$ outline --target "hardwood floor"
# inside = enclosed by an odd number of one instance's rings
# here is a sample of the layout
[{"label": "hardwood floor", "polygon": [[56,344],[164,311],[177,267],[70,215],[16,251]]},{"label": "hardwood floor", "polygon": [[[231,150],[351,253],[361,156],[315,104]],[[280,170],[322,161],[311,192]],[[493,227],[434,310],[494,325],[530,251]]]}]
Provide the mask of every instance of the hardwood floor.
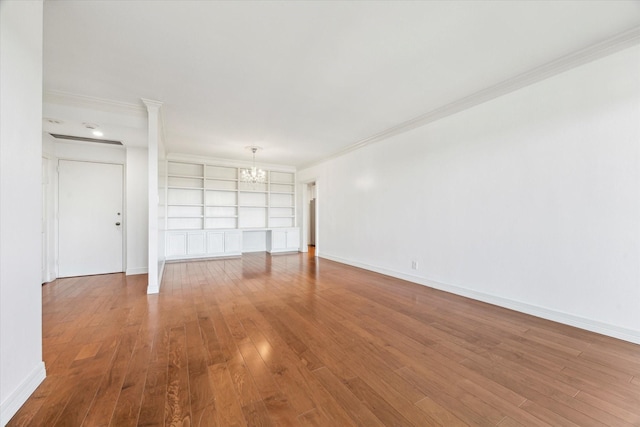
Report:
[{"label": "hardwood floor", "polygon": [[511,426],[640,426],[640,346],[635,345],[325,260],[318,260],[302,254],[284,255],[250,254],[237,259],[167,264],[161,294],[146,296],[146,276],[106,275],[58,280],[43,287],[43,336],[47,378],[8,425],[13,426],[231,426],[252,425],[367,426],[488,425]]}]

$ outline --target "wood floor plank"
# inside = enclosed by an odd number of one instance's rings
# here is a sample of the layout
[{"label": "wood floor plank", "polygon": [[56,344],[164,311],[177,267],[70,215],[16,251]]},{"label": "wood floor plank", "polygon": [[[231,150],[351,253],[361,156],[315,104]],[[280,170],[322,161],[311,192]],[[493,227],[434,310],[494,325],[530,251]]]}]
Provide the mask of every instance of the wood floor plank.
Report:
[{"label": "wood floor plank", "polygon": [[298,413],[294,412],[287,399],[278,386],[255,346],[253,342],[245,342],[238,346],[247,367],[255,383],[262,400],[265,404],[271,418],[279,424],[283,423],[287,424],[297,417]]},{"label": "wood floor plank", "polygon": [[[48,394],[43,403],[30,421],[28,425],[37,426],[53,426],[56,422],[73,396],[75,388],[79,384],[79,379],[75,377],[58,377],[57,386],[55,390]],[[13,421],[20,418],[20,413],[18,412],[7,425],[13,425]]]},{"label": "wood floor plank", "polygon": [[635,413],[619,404],[604,400],[585,392],[581,391],[575,398],[587,404],[587,406],[583,406],[581,407],[588,409],[589,407],[598,409],[605,412],[609,416],[600,416],[594,415],[594,417],[610,424],[611,425],[621,425],[625,423],[636,426],[640,425],[640,414]]},{"label": "wood floor plank", "polygon": [[255,425],[364,426],[388,425],[501,426],[640,426],[640,346],[330,261],[299,254],[271,255],[259,252],[232,259],[220,259],[166,264],[160,295],[146,295],[146,276],[115,274],[63,279],[42,286],[43,352],[48,377],[7,426],[251,426]]},{"label": "wood floor plank", "polygon": [[[544,426],[546,424],[537,418],[522,410],[519,405],[525,402],[520,402],[517,406],[510,402],[506,401],[499,396],[494,394],[488,389],[466,379],[459,383],[460,387],[469,393],[473,394],[488,404],[495,408],[499,408],[500,412],[504,415],[503,419],[508,418],[515,422],[518,422],[531,427],[534,426]],[[502,420],[497,423],[497,425],[501,425],[504,421]]]},{"label": "wood floor plank", "polygon": [[252,402],[242,407],[243,414],[249,426],[264,427],[269,427],[274,425],[269,416],[268,411],[263,401],[255,401],[257,402]]},{"label": "wood floor plank", "polygon": [[329,420],[326,419],[320,411],[315,408],[302,414],[297,417],[298,423],[303,426],[316,427],[320,427],[325,426],[329,424]]},{"label": "wood floor plank", "polygon": [[126,334],[120,338],[114,358],[111,360],[110,365],[102,379],[101,383],[95,396],[94,402],[88,412],[84,422],[85,425],[102,426],[108,426],[113,415],[113,411],[117,402],[135,346],[135,334]]},{"label": "wood floor plank", "polygon": [[424,411],[429,420],[429,424],[433,425],[457,427],[469,426],[457,417],[450,411],[433,400],[430,397],[426,396],[424,398],[415,404]]},{"label": "wood floor plank", "polygon": [[313,324],[310,320],[304,318],[285,305],[277,303],[275,303],[271,313],[280,318],[294,329],[297,336],[313,353],[318,359],[321,365],[329,367],[343,379],[352,378],[356,375],[346,362],[347,357],[347,351],[336,344],[330,337],[325,335],[318,326]]},{"label": "wood floor plank", "polygon": [[151,355],[152,343],[145,334],[139,334],[137,338],[136,346],[127,370],[113,414],[110,425],[120,427],[133,426],[137,425],[140,412],[145,384]]},{"label": "wood floor plank", "polygon": [[138,425],[148,427],[157,427],[164,426],[164,414],[167,391],[169,339],[169,332],[166,328],[155,333],[153,341],[153,350],[149,362],[149,368],[147,372],[140,411],[138,418]]},{"label": "wood floor plank", "polygon": [[238,396],[242,408],[249,407],[254,402],[261,401],[262,399],[251,374],[245,365],[243,357],[239,349],[236,349],[230,360],[226,363],[231,377],[234,389]]},{"label": "wood floor plank", "polygon": [[246,425],[242,409],[239,398],[234,389],[232,379],[226,363],[220,363],[207,367],[209,377],[215,391],[216,397],[216,418],[219,426],[226,426],[233,427]]},{"label": "wood floor plank", "polygon": [[202,335],[203,344],[206,350],[207,360],[207,365],[213,365],[226,362],[226,359],[221,347],[218,336],[216,332],[214,324],[212,320],[209,316],[209,310],[205,307],[206,303],[203,303],[197,306],[198,314],[198,325]]},{"label": "wood floor plank", "polygon": [[[424,410],[429,408],[425,405],[433,401],[440,406],[468,425],[495,425],[483,417],[477,406],[476,402],[471,402],[462,400],[468,395],[465,393],[460,393],[454,384],[447,384],[445,377],[436,378],[437,374],[433,371],[428,375],[424,374],[425,370],[420,368],[413,369],[405,368],[396,371],[408,381],[412,381],[415,385],[423,390],[429,399],[425,401],[424,399],[415,404]],[[439,408],[437,414],[441,412]],[[426,415],[431,415],[428,411]]]},{"label": "wood floor plank", "polygon": [[56,426],[74,426],[81,425],[84,421],[98,392],[111,363],[114,360],[117,348],[117,340],[106,338],[96,350],[91,352],[95,354],[91,357],[84,357],[72,363],[72,368],[68,372],[75,378],[83,378],[82,382],[73,390],[73,394],[56,422]]},{"label": "wood floor plank", "polygon": [[288,349],[280,343],[276,336],[272,335],[269,330],[265,330],[265,334],[269,334],[270,339],[267,338],[258,327],[254,321],[249,318],[241,320],[244,327],[265,364],[268,368],[272,377],[280,389],[285,395],[290,396],[289,402],[293,409],[300,414],[308,412],[315,408],[308,389],[303,377],[299,372],[300,366],[295,358],[290,354]]},{"label": "wood floor plank", "polygon": [[189,388],[188,365],[186,339],[184,326],[170,328],[169,347],[167,391],[165,410],[165,425],[174,426],[190,426],[192,419]]},{"label": "wood floor plank", "polygon": [[[474,372],[467,370],[461,365],[451,364],[451,359],[446,359],[437,352],[431,350],[436,344],[426,347],[396,331],[387,328],[376,320],[371,318],[367,318],[362,321],[363,327],[369,328],[370,331],[394,344],[389,350],[395,353],[408,367],[416,370],[423,375],[427,375],[441,390],[447,390],[454,386],[463,378],[468,381],[480,384],[485,389],[508,404],[517,406],[526,400],[514,392],[486,379]],[[470,352],[466,354],[474,354]]]},{"label": "wood floor plank", "polygon": [[361,400],[356,397],[356,395],[337,378],[325,367],[313,371],[313,373],[323,386],[333,397],[336,401],[360,425],[373,426],[384,426],[382,422],[367,406],[363,404]]},{"label": "wood floor plank", "polygon": [[[237,348],[232,338],[231,333],[217,304],[217,301],[214,300],[209,303],[208,313],[214,328],[215,334],[220,351],[220,357],[219,362],[227,362],[231,360],[233,356],[237,351]],[[211,353],[211,349],[208,347],[210,358],[213,362],[214,359],[218,360],[215,355]],[[212,351],[216,352],[217,348]]]},{"label": "wood floor plank", "polygon": [[304,371],[303,372],[309,374],[306,378],[311,390],[313,400],[319,413],[329,422],[324,425],[339,426],[348,426],[365,425],[354,420],[354,411],[344,407],[330,391],[322,385],[320,381],[311,373]]},{"label": "wood floor plank", "polygon": [[574,427],[592,425],[590,424],[577,424],[564,417],[558,413],[532,401],[527,401],[521,405],[521,408],[542,421],[551,426],[563,426]]},{"label": "wood floor plank", "polygon": [[208,360],[201,334],[199,323],[198,321],[191,321],[185,325],[186,331],[188,361],[189,387],[191,406],[193,417],[192,426],[212,427],[217,425],[216,407],[215,398],[207,367]]},{"label": "wood floor plank", "polygon": [[275,315],[265,307],[265,304],[261,303],[254,304],[257,309],[269,323],[273,329],[293,352],[297,355],[305,366],[312,371],[324,366],[324,365],[308,347],[290,328],[286,323],[281,320],[279,316]]},{"label": "wood floor plank", "polygon": [[[519,390],[520,393],[530,399],[521,406],[523,407],[527,406],[535,408],[543,408],[545,413],[551,412],[556,416],[569,421],[578,425],[594,425],[605,426],[606,424],[598,421],[580,411],[573,396],[566,395],[556,389],[554,384],[545,383],[545,378],[535,378],[530,375],[521,375],[499,365],[492,365],[479,359],[474,361],[470,360],[463,362],[466,366],[482,366],[486,369],[485,373],[495,381],[500,383],[508,387]],[[537,413],[543,413],[542,410]]]},{"label": "wood floor plank", "polygon": [[82,425],[90,405],[100,384],[100,377],[88,378],[84,377],[79,387],[75,387],[64,409],[60,414],[55,423],[50,425],[58,427],[73,427]]},{"label": "wood floor plank", "polygon": [[[347,386],[354,395],[357,396],[384,425],[398,426],[409,425],[414,425],[408,420],[379,394],[365,383],[362,379],[355,377],[347,381]],[[426,417],[423,421],[426,423]]]},{"label": "wood floor plank", "polygon": [[509,417],[505,417],[498,425],[500,427],[525,427],[528,425],[526,424],[522,424],[513,419]]}]

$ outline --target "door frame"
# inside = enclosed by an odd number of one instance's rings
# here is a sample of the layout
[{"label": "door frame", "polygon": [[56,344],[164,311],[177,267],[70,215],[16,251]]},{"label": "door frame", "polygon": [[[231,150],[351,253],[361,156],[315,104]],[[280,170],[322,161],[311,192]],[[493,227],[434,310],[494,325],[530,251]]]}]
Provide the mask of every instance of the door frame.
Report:
[{"label": "door frame", "polygon": [[128,218],[127,220],[126,191],[127,186],[126,179],[126,164],[118,162],[100,161],[81,159],[70,157],[57,157],[55,164],[55,191],[53,200],[55,216],[54,220],[55,228],[54,232],[55,270],[53,280],[59,277],[59,196],[59,169],[60,161],[70,161],[99,164],[106,164],[122,166],[122,218],[123,222],[122,233],[122,273],[126,273],[127,249],[127,232]]},{"label": "door frame", "polygon": [[47,175],[42,177],[43,183],[46,179],[46,184],[44,189],[42,210],[45,217],[43,234],[43,238],[46,240],[44,258],[44,268],[45,276],[43,279],[43,283],[51,282],[57,278],[57,246],[58,248],[57,240],[58,236],[57,229],[57,198],[58,190],[57,171],[58,159],[50,154],[43,152],[42,159],[47,161],[47,168],[41,172]]},{"label": "door frame", "polygon": [[50,240],[49,231],[50,230],[49,223],[49,216],[50,207],[48,201],[50,193],[51,177],[49,172],[51,161],[49,157],[43,154],[41,159],[42,163],[41,168],[41,187],[42,191],[41,198],[42,203],[41,210],[41,257],[42,261],[41,270],[41,282],[44,283],[48,282],[50,277],[49,268],[49,244]]},{"label": "door frame", "polygon": [[302,189],[302,205],[301,248],[301,252],[308,252],[308,238],[310,226],[310,210],[309,206],[310,202],[309,191],[309,184],[315,184],[316,190],[315,198],[316,202],[315,207],[315,250],[314,257],[319,257],[320,251],[320,239],[319,232],[320,228],[319,189],[319,179],[315,178],[311,178],[300,182]]}]

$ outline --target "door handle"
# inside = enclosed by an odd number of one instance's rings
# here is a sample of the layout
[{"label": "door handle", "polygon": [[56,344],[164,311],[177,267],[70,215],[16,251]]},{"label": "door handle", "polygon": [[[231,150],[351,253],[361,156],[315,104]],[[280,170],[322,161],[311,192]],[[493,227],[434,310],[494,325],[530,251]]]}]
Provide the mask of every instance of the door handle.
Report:
[{"label": "door handle", "polygon": [[120,226],[122,224],[120,222],[116,222],[115,224],[116,226]]}]

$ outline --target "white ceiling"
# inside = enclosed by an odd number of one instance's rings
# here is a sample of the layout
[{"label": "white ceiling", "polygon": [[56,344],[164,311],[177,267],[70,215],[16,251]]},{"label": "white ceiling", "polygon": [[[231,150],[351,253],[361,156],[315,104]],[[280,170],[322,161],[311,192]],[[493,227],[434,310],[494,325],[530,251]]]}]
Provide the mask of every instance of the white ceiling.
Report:
[{"label": "white ceiling", "polygon": [[98,122],[108,139],[122,138],[124,145],[144,145],[144,114],[140,97],[162,101],[166,151],[222,158],[248,160],[251,154],[243,147],[256,144],[265,148],[256,158],[267,163],[301,166],[321,160],[388,129],[541,66],[640,26],[640,1],[349,1],[248,1],[238,2],[190,1],[81,1],[45,0],[44,65],[45,116],[65,122],[62,126],[44,122],[48,131],[86,132],[82,122]]}]

